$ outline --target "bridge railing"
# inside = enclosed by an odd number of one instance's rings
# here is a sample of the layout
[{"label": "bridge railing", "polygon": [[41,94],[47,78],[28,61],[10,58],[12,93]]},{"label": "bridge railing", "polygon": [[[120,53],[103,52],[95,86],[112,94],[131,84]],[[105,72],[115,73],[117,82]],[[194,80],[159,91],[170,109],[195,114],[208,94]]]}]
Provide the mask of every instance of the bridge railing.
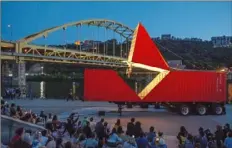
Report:
[{"label": "bridge railing", "polygon": [[21,127],[22,127],[25,129],[33,131],[31,132],[35,131],[33,132],[40,130],[45,130],[45,128],[41,126],[37,125],[27,122],[22,121],[18,119],[16,119],[3,115],[1,115],[1,142],[6,145],[8,144],[14,135],[15,130]]}]

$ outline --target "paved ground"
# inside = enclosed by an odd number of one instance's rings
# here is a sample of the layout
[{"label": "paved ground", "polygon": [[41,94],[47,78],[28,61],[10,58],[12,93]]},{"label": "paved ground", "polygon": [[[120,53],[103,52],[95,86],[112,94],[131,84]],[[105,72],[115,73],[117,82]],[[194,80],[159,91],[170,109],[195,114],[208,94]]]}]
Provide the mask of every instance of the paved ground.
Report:
[{"label": "paved ground", "polygon": [[[154,126],[157,131],[162,131],[166,136],[170,148],[176,148],[176,139],[175,137],[177,134],[181,125],[184,125],[187,129],[187,130],[193,134],[197,134],[197,131],[200,126],[211,129],[211,130],[215,130],[216,125],[220,124],[224,124],[228,122],[232,124],[232,105],[227,106],[227,115],[219,116],[190,116],[184,117],[174,113],[168,112],[166,110],[144,109],[137,108],[133,109],[125,109],[122,117],[120,117],[123,126],[126,126],[127,122],[129,121],[131,117],[135,117],[137,120],[142,122],[142,126],[145,131],[149,131],[148,130],[150,126]],[[14,102],[19,105],[23,106],[23,108],[30,109],[38,114],[42,109],[47,113],[53,113],[59,115],[59,117],[63,119],[68,116],[72,112],[78,112],[85,115],[95,114],[99,110],[112,111],[117,110],[116,105],[103,102],[93,102],[71,101],[68,102],[64,100],[37,100],[18,100],[8,101],[9,103]],[[104,118],[111,124],[113,124],[119,116],[115,113],[108,113]],[[96,118],[100,118],[95,115],[91,115]]]}]

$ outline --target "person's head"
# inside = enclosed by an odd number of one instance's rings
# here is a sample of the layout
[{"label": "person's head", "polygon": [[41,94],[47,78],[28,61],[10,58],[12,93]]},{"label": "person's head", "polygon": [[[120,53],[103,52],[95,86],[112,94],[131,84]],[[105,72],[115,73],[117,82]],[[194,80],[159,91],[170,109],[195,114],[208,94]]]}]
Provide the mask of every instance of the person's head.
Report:
[{"label": "person's head", "polygon": [[117,128],[113,128],[111,133],[113,134],[117,132],[116,129]]},{"label": "person's head", "polygon": [[67,118],[67,123],[71,123],[71,119],[69,118]]},{"label": "person's head", "polygon": [[40,140],[42,135],[41,132],[36,132],[34,136],[34,139]]},{"label": "person's head", "polygon": [[119,126],[117,130],[117,133],[120,134],[124,133],[123,128],[122,130],[122,126]]},{"label": "person's head", "polygon": [[21,111],[21,107],[19,106],[18,105],[16,110],[19,111],[17,112]]},{"label": "person's head", "polygon": [[225,126],[226,129],[230,129],[230,124],[226,123]]},{"label": "person's head", "polygon": [[135,122],[135,118],[131,118],[131,122],[134,123]]},{"label": "person's head", "polygon": [[120,125],[120,119],[117,119],[116,125]]},{"label": "person's head", "polygon": [[186,128],[183,126],[180,127],[180,132],[186,132]]},{"label": "person's head", "polygon": [[228,135],[229,138],[232,138],[232,132],[229,132]]},{"label": "person's head", "polygon": [[205,136],[205,135],[204,131],[200,131],[199,133],[201,137]]},{"label": "person's head", "polygon": [[72,144],[69,140],[67,143],[66,141],[64,148],[72,148]]},{"label": "person's head", "polygon": [[90,122],[87,121],[86,124],[86,126],[90,127],[88,126],[90,126]]},{"label": "person's head", "polygon": [[58,120],[57,115],[54,115],[52,120]]},{"label": "person's head", "polygon": [[144,132],[140,132],[140,136],[141,138],[144,137],[145,133],[144,135]]},{"label": "person's head", "polygon": [[52,114],[50,112],[48,116],[50,119],[52,118]]},{"label": "person's head", "polygon": [[150,132],[154,132],[154,127],[152,125],[150,128]]},{"label": "person's head", "polygon": [[201,126],[198,131],[199,131],[199,133],[204,131],[204,130]]},{"label": "person's head", "polygon": [[103,119],[102,117],[101,122],[104,123],[104,118]]},{"label": "person's head", "polygon": [[15,104],[13,103],[12,102],[11,107],[15,107]]},{"label": "person's head", "polygon": [[187,138],[189,141],[193,141],[193,136],[190,134],[189,133]]},{"label": "person's head", "polygon": [[42,136],[45,136],[43,137],[47,136],[47,130],[44,130],[41,132]]},{"label": "person's head", "polygon": [[158,132],[158,136],[161,137],[163,136],[163,132]]},{"label": "person's head", "polygon": [[21,136],[24,134],[24,128],[20,127],[22,128],[18,128],[15,132],[16,135]]},{"label": "person's head", "polygon": [[91,117],[90,120],[90,122],[93,122],[93,117]]},{"label": "person's head", "polygon": [[135,124],[136,127],[141,127],[141,124],[138,120]]},{"label": "person's head", "polygon": [[79,138],[79,141],[82,141],[86,139],[85,135],[83,134],[81,134]]},{"label": "person's head", "polygon": [[104,122],[104,126],[107,127],[108,125],[108,123],[106,122]]}]

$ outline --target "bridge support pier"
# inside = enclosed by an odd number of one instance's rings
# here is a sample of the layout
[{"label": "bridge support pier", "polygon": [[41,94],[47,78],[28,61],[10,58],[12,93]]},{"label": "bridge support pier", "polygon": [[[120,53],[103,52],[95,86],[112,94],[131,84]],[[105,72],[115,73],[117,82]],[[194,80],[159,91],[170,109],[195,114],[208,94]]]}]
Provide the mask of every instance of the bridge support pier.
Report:
[{"label": "bridge support pier", "polygon": [[23,98],[26,98],[26,63],[23,61],[19,61],[18,66],[18,85],[21,92],[21,96],[19,97]]}]

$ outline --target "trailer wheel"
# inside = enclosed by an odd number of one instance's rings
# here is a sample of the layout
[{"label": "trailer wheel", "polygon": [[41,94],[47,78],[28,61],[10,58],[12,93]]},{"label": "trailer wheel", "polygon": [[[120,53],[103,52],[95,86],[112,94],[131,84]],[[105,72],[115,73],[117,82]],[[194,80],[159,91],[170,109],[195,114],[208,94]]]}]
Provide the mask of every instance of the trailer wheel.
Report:
[{"label": "trailer wheel", "polygon": [[207,107],[204,105],[199,104],[198,106],[197,104],[197,113],[202,116],[206,114],[207,112]]},{"label": "trailer wheel", "polygon": [[161,107],[159,103],[156,103],[154,107],[156,108],[154,109],[160,109],[160,107]]},{"label": "trailer wheel", "polygon": [[216,105],[214,108],[214,113],[217,115],[221,115],[223,112],[223,106],[219,105]]},{"label": "trailer wheel", "polygon": [[180,111],[181,115],[186,116],[190,113],[190,107],[187,105],[181,105],[180,107]]},{"label": "trailer wheel", "polygon": [[149,105],[147,104],[141,104],[140,107],[144,109],[150,108],[149,107]]}]

